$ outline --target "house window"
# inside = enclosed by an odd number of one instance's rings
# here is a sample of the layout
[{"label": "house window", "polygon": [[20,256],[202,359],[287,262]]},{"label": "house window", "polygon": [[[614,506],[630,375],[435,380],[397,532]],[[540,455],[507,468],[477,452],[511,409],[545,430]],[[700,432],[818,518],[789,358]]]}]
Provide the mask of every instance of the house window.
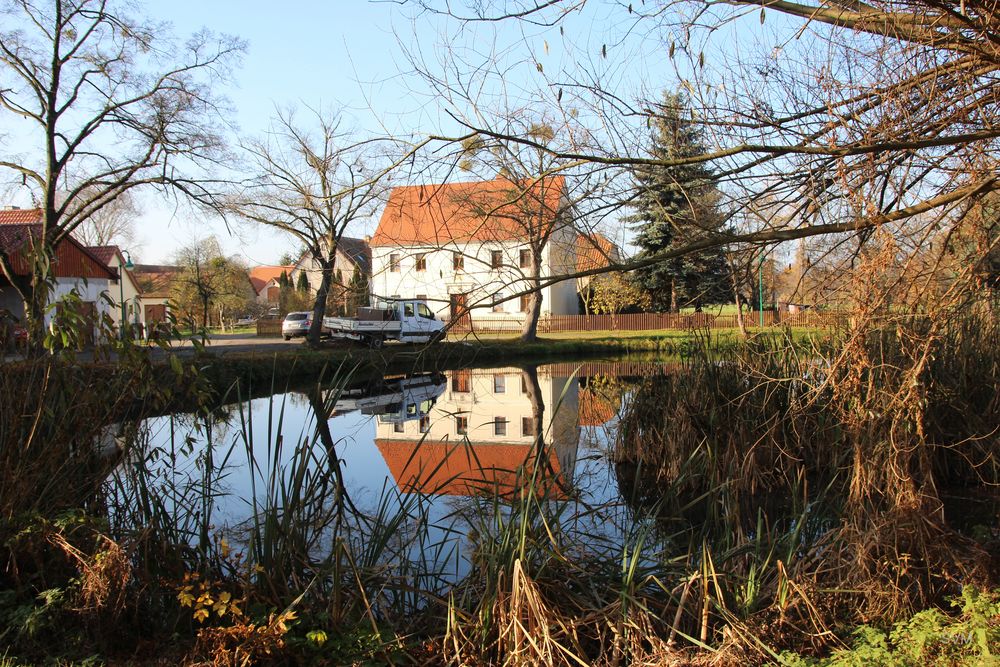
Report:
[{"label": "house window", "polygon": [[504,375],[500,374],[495,374],[493,377],[493,390],[495,394],[500,394],[505,393],[506,389],[506,379]]},{"label": "house window", "polygon": [[429,431],[430,417],[427,415],[425,415],[420,418],[419,427],[420,433],[426,433]]},{"label": "house window", "polygon": [[462,370],[460,371],[455,371],[452,377],[452,392],[459,393],[469,393],[471,390],[471,373],[467,370]]},{"label": "house window", "polygon": [[456,430],[456,435],[466,435],[468,431],[468,418],[465,416],[455,416]]},{"label": "house window", "polygon": [[521,249],[519,253],[519,268],[530,268],[531,264],[532,254],[530,249]]},{"label": "house window", "polygon": [[395,424],[394,422],[393,429],[394,433],[404,433],[405,429],[404,423],[400,422],[396,422]]},{"label": "house window", "polygon": [[494,435],[499,436],[507,436],[507,422],[506,418],[502,417],[495,417],[494,424]]},{"label": "house window", "polygon": [[492,310],[492,312],[496,313],[500,313],[504,312],[503,302],[504,298],[503,293],[499,293],[495,295]]},{"label": "house window", "polygon": [[454,271],[460,271],[464,269],[464,256],[459,252],[453,252],[453,267]]},{"label": "house window", "polygon": [[390,272],[400,272],[400,255],[395,253],[392,254],[390,254],[389,261]]},{"label": "house window", "polygon": [[521,436],[534,436],[538,434],[535,431],[535,422],[534,418],[530,417],[522,417],[521,424]]},{"label": "house window", "polygon": [[415,256],[415,267],[416,271],[426,271],[426,254],[420,253]]},{"label": "house window", "polygon": [[491,253],[491,268],[498,269],[502,267],[502,252],[498,250],[492,250]]},{"label": "house window", "polygon": [[530,295],[522,295],[520,298],[520,312],[525,313],[529,312],[530,304]]}]

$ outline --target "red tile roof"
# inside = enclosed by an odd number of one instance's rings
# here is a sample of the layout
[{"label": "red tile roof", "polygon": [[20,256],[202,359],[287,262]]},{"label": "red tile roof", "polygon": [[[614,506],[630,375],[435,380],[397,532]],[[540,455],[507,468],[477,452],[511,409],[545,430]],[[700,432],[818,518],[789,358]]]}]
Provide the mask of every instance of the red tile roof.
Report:
[{"label": "red tile roof", "polygon": [[[53,275],[57,277],[78,277],[118,279],[117,271],[108,267],[105,263],[72,237],[68,236],[65,240],[59,243],[55,250],[55,260],[53,264]],[[29,275],[31,270],[25,255],[21,251],[25,245],[41,237],[42,225],[38,223],[17,223],[8,221],[0,225],[0,250],[9,256],[15,273],[22,275]]]},{"label": "red tile roof", "polygon": [[119,247],[115,245],[108,246],[88,246],[89,252],[109,266],[111,261],[119,252]]},{"label": "red tile roof", "polygon": [[261,266],[253,267],[249,272],[249,279],[256,293],[259,294],[264,287],[270,280],[279,278],[282,272],[284,272],[290,275],[295,266],[284,266],[276,265],[274,266]]},{"label": "red tile roof", "polygon": [[576,247],[576,267],[578,271],[585,271],[605,267],[620,260],[620,252],[616,245],[603,235],[599,233],[581,234],[577,236]]},{"label": "red tile roof", "polygon": [[[524,464],[528,469],[535,454],[534,445],[484,443],[440,442],[386,439],[377,439],[375,443],[387,464],[399,489],[405,492],[419,491],[431,495],[467,496],[496,490],[505,495],[515,491],[518,485],[516,468]],[[550,479],[541,486],[555,498],[562,498],[566,494]],[[558,459],[553,452],[548,463],[557,475],[560,470]]]},{"label": "red tile roof", "polygon": [[30,209],[0,209],[0,224],[13,224],[36,223],[40,221],[42,216],[42,210],[38,208]]},{"label": "red tile roof", "polygon": [[450,242],[527,240],[525,217],[533,211],[536,216],[541,207],[548,221],[552,221],[561,212],[565,185],[564,176],[553,176],[522,184],[506,179],[461,183],[394,187],[371,242],[372,246],[436,245]]}]

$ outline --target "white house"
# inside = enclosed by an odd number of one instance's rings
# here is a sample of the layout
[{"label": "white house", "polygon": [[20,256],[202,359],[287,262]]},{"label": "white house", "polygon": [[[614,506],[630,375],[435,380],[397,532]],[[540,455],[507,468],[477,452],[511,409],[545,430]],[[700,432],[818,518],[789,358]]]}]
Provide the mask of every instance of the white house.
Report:
[{"label": "white house", "polygon": [[[472,319],[504,317],[519,322],[528,308],[528,298],[512,299],[513,295],[529,289],[532,261],[530,238],[545,234],[549,239],[542,253],[540,273],[542,279],[575,271],[577,232],[563,177],[547,177],[524,185],[504,179],[489,181],[400,187],[394,188],[371,241],[372,265],[372,293],[378,297],[426,298],[443,319],[448,319],[470,307]],[[574,315],[579,313],[575,281],[567,280],[542,288],[541,315]]]},{"label": "white house", "polygon": [[120,327],[122,323],[123,303],[124,305],[125,321],[134,326],[141,325],[145,327],[146,323],[144,310],[141,303],[142,290],[136,277],[132,271],[131,262],[127,262],[120,248],[115,245],[107,246],[91,246],[86,249],[121,278],[111,282],[109,295],[117,306],[111,316],[116,326]]},{"label": "white house", "polygon": [[[376,425],[376,444],[399,488],[404,491],[418,490],[437,495],[470,495],[482,489],[497,488],[503,493],[513,491],[516,479],[513,472],[520,465],[532,466],[536,452],[536,414],[524,372],[516,368],[449,371],[446,390],[428,411],[413,410],[413,419],[379,420]],[[547,472],[561,475],[563,484],[570,484],[575,466],[580,434],[578,416],[578,384],[576,379],[544,367],[538,369],[537,377],[542,405],[542,436],[548,450]],[[560,486],[546,486],[558,495]]]},{"label": "white house", "polygon": [[[117,303],[118,273],[70,235],[56,246],[52,264],[54,284],[50,299],[52,303],[65,303],[65,298],[75,291],[80,300],[81,315],[92,323],[90,328],[82,332],[87,343],[93,342],[100,319],[106,315],[116,322],[121,319]],[[27,289],[30,281],[30,251],[41,235],[41,209],[0,209],[0,251],[11,268],[15,281],[20,281],[22,289]],[[8,311],[16,318],[22,321],[25,315],[23,302],[12,284],[0,273],[0,308]],[[61,306],[47,311],[45,317],[46,325],[51,325]]]}]

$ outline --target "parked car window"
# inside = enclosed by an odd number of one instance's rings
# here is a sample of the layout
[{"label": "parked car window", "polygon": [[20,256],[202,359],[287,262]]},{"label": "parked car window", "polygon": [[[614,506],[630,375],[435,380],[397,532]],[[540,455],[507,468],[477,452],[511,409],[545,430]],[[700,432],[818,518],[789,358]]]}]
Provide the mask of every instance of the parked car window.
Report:
[{"label": "parked car window", "polygon": [[299,321],[307,319],[309,313],[301,312],[294,313],[289,313],[284,320],[289,321]]},{"label": "parked car window", "polygon": [[407,317],[414,317],[414,308],[412,303],[405,303],[404,306],[404,315]]},{"label": "parked car window", "polygon": [[418,314],[422,317],[428,319],[436,319],[433,313],[425,304],[418,304],[417,309]]}]

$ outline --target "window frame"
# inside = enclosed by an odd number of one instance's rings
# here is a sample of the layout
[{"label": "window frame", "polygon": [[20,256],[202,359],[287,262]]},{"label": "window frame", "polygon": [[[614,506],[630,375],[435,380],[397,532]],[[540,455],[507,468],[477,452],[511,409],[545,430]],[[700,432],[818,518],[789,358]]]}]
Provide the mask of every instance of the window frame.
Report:
[{"label": "window frame", "polygon": [[531,268],[532,264],[532,256],[533,254],[531,248],[522,248],[519,252],[519,268],[523,269],[527,268]]},{"label": "window frame", "polygon": [[415,271],[420,272],[425,272],[427,269],[427,259],[426,257],[427,253],[415,253]]}]

